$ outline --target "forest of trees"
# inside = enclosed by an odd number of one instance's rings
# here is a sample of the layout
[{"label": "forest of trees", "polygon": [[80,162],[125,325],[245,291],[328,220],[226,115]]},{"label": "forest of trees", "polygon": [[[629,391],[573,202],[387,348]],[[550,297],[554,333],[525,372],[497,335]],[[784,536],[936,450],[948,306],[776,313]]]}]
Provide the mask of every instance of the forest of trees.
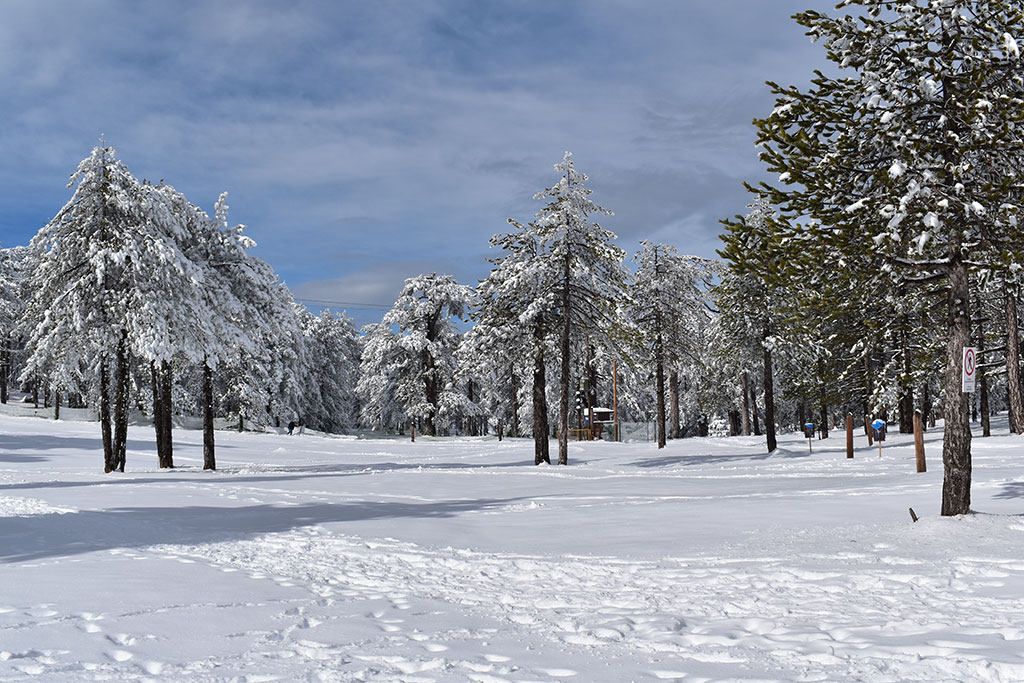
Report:
[{"label": "forest of trees", "polygon": [[[12,384],[59,413],[61,405],[93,408],[100,421],[106,470],[124,470],[127,424],[133,412],[152,417],[160,466],[173,467],[173,416],[203,418],[206,468],[215,468],[214,420],[255,428],[295,419],[317,430],[533,437],[536,463],[551,463],[550,440],[557,437],[557,463],[567,464],[569,434],[614,400],[623,422],[650,422],[657,445],[688,436],[757,434],[773,452],[778,432],[814,422],[823,438],[851,413],[859,425],[879,416],[906,433],[919,409],[928,425],[945,418],[943,515],[970,510],[970,421],[979,420],[987,436],[992,412],[1009,410],[1011,432],[1024,433],[1018,314],[1024,242],[1017,219],[1024,164],[1024,82],[1015,35],[1023,35],[1024,14],[1017,3],[996,0],[853,0],[835,18],[811,10],[795,17],[824,47],[838,75],[814,74],[806,88],[769,83],[777,106],[756,125],[760,157],[777,181],[752,184],[750,205],[724,224],[720,260],[683,255],[673,246],[645,241],[632,259],[594,218],[612,213],[598,204],[569,153],[556,165],[552,184],[535,195],[543,205],[528,223],[510,218],[511,231],[493,236],[490,275],[473,287],[436,272],[409,278],[381,322],[356,331],[350,318],[327,311],[315,316],[298,303],[266,263],[254,257],[242,226],[230,226],[223,194],[210,216],[170,186],[137,180],[103,143],[91,152],[71,177],[72,198],[28,245],[0,250],[0,400],[6,402]],[[978,392],[960,391],[961,353],[975,345],[981,358]]]}]

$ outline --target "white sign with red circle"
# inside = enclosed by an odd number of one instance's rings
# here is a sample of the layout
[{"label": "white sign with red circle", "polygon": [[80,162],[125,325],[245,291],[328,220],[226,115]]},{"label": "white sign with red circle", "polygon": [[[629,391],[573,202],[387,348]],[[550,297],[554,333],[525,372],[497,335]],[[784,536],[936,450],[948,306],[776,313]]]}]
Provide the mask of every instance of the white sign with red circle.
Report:
[{"label": "white sign with red circle", "polygon": [[973,393],[975,389],[977,364],[976,351],[975,347],[964,347],[963,351],[962,374],[962,392],[967,393]]}]

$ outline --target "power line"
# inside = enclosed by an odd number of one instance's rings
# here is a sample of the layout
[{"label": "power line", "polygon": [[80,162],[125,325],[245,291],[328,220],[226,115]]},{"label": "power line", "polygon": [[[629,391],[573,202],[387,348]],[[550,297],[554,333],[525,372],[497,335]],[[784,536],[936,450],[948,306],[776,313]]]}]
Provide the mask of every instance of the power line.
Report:
[{"label": "power line", "polygon": [[350,302],[340,301],[333,301],[299,298],[294,299],[305,304],[310,304],[316,306],[340,306],[349,308],[366,309],[381,309],[386,310],[391,308],[391,305],[371,303]]}]

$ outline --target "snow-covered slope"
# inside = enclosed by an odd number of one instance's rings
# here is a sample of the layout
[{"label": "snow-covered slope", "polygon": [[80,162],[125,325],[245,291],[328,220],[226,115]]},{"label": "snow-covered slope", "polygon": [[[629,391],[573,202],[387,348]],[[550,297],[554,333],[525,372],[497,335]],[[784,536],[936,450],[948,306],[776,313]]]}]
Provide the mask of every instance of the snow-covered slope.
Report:
[{"label": "snow-covered slope", "polygon": [[129,431],[128,473],[103,475],[97,424],[4,416],[0,418],[0,680],[476,681],[839,680],[1024,681],[1024,439],[1002,435],[974,441],[974,516],[939,518],[941,432],[926,435],[931,472],[915,474],[911,440],[891,435],[880,456],[858,434],[856,458],[847,460],[842,433],[825,442],[787,437],[776,455],[766,456],[759,438],[682,440],[659,452],[651,443],[572,443],[569,467],[533,466],[530,441],[477,439],[372,440],[218,432],[218,472],[202,472],[201,433],[182,429],[175,433],[177,470],[157,470],[152,430],[139,425]]}]

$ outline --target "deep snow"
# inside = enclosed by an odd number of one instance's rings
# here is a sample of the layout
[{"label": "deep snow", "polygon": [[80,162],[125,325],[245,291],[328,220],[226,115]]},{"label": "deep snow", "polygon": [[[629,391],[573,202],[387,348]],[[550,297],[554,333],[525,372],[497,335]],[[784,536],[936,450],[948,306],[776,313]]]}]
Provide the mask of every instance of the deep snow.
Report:
[{"label": "deep snow", "polygon": [[910,438],[891,435],[880,456],[858,431],[856,458],[847,460],[843,432],[812,445],[792,434],[768,457],[759,438],[686,439],[658,451],[652,443],[572,443],[569,467],[533,466],[531,441],[477,439],[359,440],[319,436],[218,432],[218,472],[202,472],[201,432],[175,431],[175,471],[158,471],[151,427],[131,427],[126,473],[103,475],[97,424],[0,415],[0,680],[497,681],[818,680],[923,681],[1024,681],[1024,437],[1008,437],[1004,419],[991,439],[974,439],[974,516],[939,518],[941,432],[926,434],[930,472],[916,474]]}]

